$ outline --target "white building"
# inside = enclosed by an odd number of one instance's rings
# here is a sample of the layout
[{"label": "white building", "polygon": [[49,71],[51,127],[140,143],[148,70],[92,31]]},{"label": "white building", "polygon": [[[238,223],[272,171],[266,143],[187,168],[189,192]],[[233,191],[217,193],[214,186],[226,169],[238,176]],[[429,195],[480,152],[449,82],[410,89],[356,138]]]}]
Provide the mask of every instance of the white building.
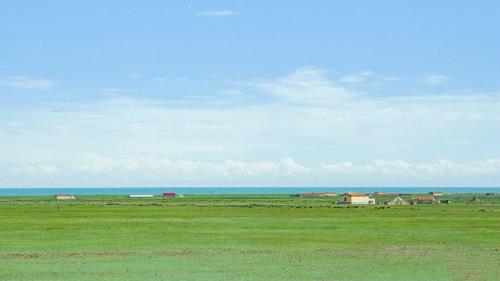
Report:
[{"label": "white building", "polygon": [[132,194],[128,196],[131,198],[153,198],[154,196],[150,194]]},{"label": "white building", "polygon": [[371,198],[370,199],[368,194],[352,193],[346,193],[345,195],[344,193],[343,202],[345,204],[375,204],[375,199]]},{"label": "white building", "polygon": [[72,200],[76,199],[74,195],[68,194],[57,194],[55,195],[56,199],[61,200]]},{"label": "white building", "polygon": [[392,200],[385,202],[385,204],[392,205],[408,205],[409,203],[402,199],[402,198],[398,196],[396,197]]}]

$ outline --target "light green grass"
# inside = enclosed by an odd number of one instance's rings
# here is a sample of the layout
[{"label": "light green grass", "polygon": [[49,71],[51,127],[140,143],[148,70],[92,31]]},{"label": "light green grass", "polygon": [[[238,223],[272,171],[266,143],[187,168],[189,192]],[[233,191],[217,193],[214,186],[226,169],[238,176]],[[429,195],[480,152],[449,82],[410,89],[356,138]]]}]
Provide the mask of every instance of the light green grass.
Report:
[{"label": "light green grass", "polygon": [[[176,199],[131,200],[121,196],[86,196],[74,201],[58,202],[48,197],[0,197],[0,280],[34,280],[38,281],[83,280],[331,280],[500,280],[500,213],[496,204],[497,197],[489,198],[488,204],[476,205],[463,204],[406,206],[377,209],[373,206],[350,208],[333,205],[331,199],[305,199],[282,196],[199,196]],[[464,201],[471,196],[456,196],[456,201]]]}]

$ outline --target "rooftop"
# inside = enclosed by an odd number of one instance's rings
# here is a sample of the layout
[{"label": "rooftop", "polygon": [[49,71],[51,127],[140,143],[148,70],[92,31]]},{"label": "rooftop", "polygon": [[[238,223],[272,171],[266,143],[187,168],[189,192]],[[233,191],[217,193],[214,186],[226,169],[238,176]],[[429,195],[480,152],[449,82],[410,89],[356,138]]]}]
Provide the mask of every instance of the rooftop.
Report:
[{"label": "rooftop", "polygon": [[358,193],[349,193],[351,192],[345,194],[346,196],[357,197],[365,197],[369,196],[368,194]]}]

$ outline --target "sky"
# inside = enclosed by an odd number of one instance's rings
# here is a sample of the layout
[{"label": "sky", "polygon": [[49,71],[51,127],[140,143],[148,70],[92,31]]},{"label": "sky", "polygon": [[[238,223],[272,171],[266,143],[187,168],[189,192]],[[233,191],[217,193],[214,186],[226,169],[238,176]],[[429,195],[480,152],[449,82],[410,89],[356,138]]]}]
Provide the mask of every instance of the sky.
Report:
[{"label": "sky", "polygon": [[315,186],[332,187],[364,186],[425,187],[435,186],[500,187],[500,5],[499,1],[360,1],[93,1],[33,1],[19,0],[0,3],[0,187],[226,186],[231,187]]}]

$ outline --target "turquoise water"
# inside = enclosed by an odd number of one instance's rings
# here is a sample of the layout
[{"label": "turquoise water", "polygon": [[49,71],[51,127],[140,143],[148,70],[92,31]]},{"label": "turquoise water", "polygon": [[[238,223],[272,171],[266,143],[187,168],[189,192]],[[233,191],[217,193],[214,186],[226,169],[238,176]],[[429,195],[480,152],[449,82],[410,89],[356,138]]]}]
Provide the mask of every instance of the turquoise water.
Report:
[{"label": "turquoise water", "polygon": [[310,187],[288,188],[284,187],[278,188],[273,187],[265,188],[229,188],[225,187],[195,188],[176,188],[166,187],[164,188],[0,188],[0,196],[18,196],[49,195],[60,193],[67,193],[77,195],[115,195],[138,194],[160,194],[164,192],[175,192],[179,194],[291,194],[311,192],[325,192],[330,191],[340,193],[352,191],[356,192],[369,193],[376,191],[391,193],[426,193],[432,191],[439,191],[447,193],[473,193],[500,192],[500,187],[476,188],[469,188],[465,187],[459,188],[411,188],[377,187],[366,187],[360,188],[346,187],[344,188],[340,187],[330,188],[324,187],[320,188]]}]

